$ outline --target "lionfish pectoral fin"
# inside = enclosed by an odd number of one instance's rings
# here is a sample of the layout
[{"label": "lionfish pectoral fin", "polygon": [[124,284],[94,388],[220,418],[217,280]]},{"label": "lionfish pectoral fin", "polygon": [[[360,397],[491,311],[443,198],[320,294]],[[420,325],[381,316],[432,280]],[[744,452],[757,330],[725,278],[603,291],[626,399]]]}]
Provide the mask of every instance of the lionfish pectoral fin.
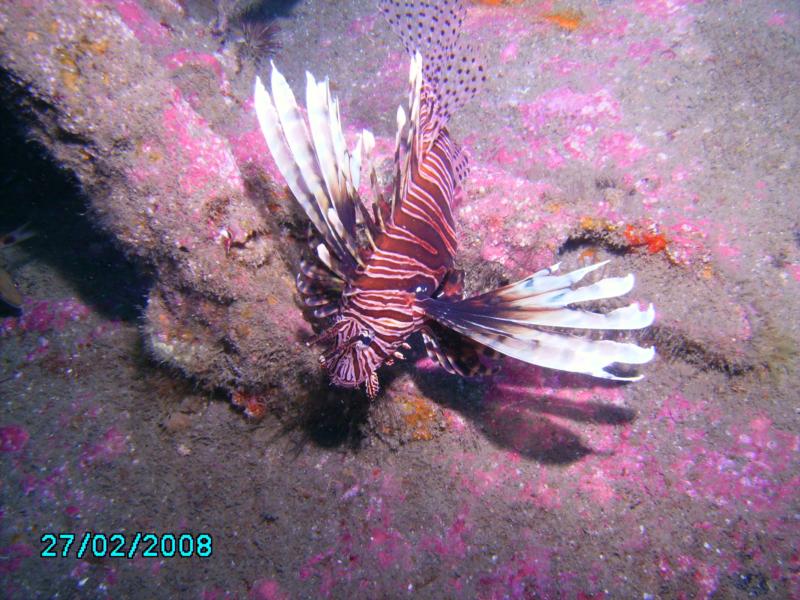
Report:
[{"label": "lionfish pectoral fin", "polygon": [[338,310],[338,304],[345,286],[342,273],[333,268],[325,263],[316,251],[318,245],[324,248],[324,245],[320,245],[317,236],[309,235],[309,244],[314,256],[309,260],[301,260],[299,271],[296,276],[296,287],[304,304],[314,318],[319,321],[327,318]]},{"label": "lionfish pectoral fin", "polygon": [[447,302],[431,298],[421,301],[421,305],[431,318],[473,340],[506,355],[528,363],[550,368],[586,374],[601,378],[617,380],[635,380],[639,378],[616,375],[606,369],[615,363],[642,364],[651,361],[655,354],[654,348],[643,348],[633,343],[589,339],[540,329],[544,327],[604,330],[632,330],[647,327],[653,322],[655,314],[652,305],[642,311],[636,303],[604,314],[568,308],[572,303],[616,297],[629,292],[633,285],[633,276],[603,279],[595,283],[577,288],[570,287],[588,273],[603,265],[599,264],[558,276],[552,274],[558,266],[540,272],[518,282],[463,301]]},{"label": "lionfish pectoral fin", "polygon": [[485,364],[481,358],[494,359],[496,355],[493,350],[463,335],[432,321],[426,324],[422,331],[423,341],[429,358],[437,363],[448,373],[465,377],[474,377],[490,375],[498,369],[494,366]]}]

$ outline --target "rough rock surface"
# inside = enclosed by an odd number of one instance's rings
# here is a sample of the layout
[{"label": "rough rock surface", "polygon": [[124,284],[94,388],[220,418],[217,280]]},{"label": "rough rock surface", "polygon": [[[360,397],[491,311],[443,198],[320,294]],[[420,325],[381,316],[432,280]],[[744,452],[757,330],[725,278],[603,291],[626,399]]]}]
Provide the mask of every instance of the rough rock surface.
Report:
[{"label": "rough rock surface", "polygon": [[29,124],[31,133],[64,167],[76,173],[90,204],[90,217],[111,233],[127,254],[135,256],[154,271],[143,331],[154,356],[211,386],[266,396],[277,387],[285,398],[308,386],[318,373],[310,352],[296,342],[310,331],[294,301],[293,274],[286,261],[298,252],[292,233],[302,232],[292,217],[293,203],[267,170],[266,148],[254,131],[253,111],[248,109],[253,68],[244,73],[236,52],[220,50],[220,40],[200,24],[188,21],[181,6],[172,2],[85,2],[5,2],[0,9],[2,61],[7,87]]}]

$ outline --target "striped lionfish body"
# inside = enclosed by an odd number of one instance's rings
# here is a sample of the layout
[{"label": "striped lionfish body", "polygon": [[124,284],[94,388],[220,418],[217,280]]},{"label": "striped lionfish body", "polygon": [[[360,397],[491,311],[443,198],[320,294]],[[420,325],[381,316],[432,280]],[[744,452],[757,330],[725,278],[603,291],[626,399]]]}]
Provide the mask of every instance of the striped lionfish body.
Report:
[{"label": "striped lionfish body", "polygon": [[[633,276],[603,279],[593,284],[575,287],[586,275],[606,264],[600,263],[558,276],[558,264],[520,281],[465,300],[462,295],[463,274],[453,268],[457,245],[452,203],[467,173],[467,156],[451,138],[447,126],[450,115],[474,95],[484,71],[460,39],[460,27],[466,11],[459,0],[380,0],[382,10],[411,55],[408,109],[398,108],[394,184],[386,196],[377,188],[377,176],[368,159],[375,142],[372,134],[364,129],[351,153],[345,145],[337,101],[331,97],[328,82],[318,82],[307,72],[307,120],[303,118],[287,81],[273,65],[270,94],[258,78],[255,87],[255,106],[260,126],[280,172],[312,223],[314,261],[302,261],[296,285],[322,330],[312,342],[326,346],[320,358],[334,385],[345,387],[365,386],[371,399],[379,393],[378,368],[402,358],[410,335],[421,332],[428,355],[450,373],[468,376],[490,372],[481,357],[499,352],[532,364],[610,379],[629,380],[605,369],[614,363],[642,364],[652,359],[654,351],[630,343],[574,337],[548,328],[636,329],[648,326],[655,316],[652,306],[643,311],[635,304],[603,314],[567,308],[573,303],[615,297],[629,292],[633,285]],[[372,206],[367,208],[358,195],[363,156],[372,187]]]}]

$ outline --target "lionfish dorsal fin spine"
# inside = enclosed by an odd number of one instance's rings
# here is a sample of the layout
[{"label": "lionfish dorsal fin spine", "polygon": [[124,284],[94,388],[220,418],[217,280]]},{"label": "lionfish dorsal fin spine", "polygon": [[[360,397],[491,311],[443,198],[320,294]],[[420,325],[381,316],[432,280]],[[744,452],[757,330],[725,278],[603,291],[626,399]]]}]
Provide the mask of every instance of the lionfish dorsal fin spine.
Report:
[{"label": "lionfish dorsal fin spine", "polygon": [[334,272],[340,271],[333,265],[330,254],[329,250],[325,244],[319,243],[316,249],[317,255],[321,262],[329,269]]},{"label": "lionfish dorsal fin spine", "polygon": [[363,134],[359,134],[357,137],[356,145],[352,153],[348,154],[347,169],[349,176],[345,178],[348,186],[348,194],[354,198],[358,196],[358,191],[360,184],[360,174],[362,162],[363,140]]},{"label": "lionfish dorsal fin spine", "polygon": [[306,189],[310,192],[317,211],[321,216],[324,225],[320,233],[344,264],[353,267],[353,258],[352,253],[329,218],[329,209],[333,205],[324,187],[319,164],[309,131],[297,105],[294,94],[284,76],[273,66],[271,77],[272,97],[285,138]]},{"label": "lionfish dorsal fin spine", "polygon": [[334,147],[330,125],[329,112],[330,108],[329,104],[330,99],[327,82],[317,83],[313,75],[307,71],[306,106],[313,144],[320,170],[328,192],[328,196],[335,201],[340,197],[342,192],[336,171],[336,160],[334,156]]},{"label": "lionfish dorsal fin spine", "polygon": [[362,138],[364,146],[363,152],[365,160],[370,160],[375,146],[375,140],[374,136],[372,132],[366,129],[362,130]]},{"label": "lionfish dorsal fin spine", "polygon": [[326,217],[328,221],[331,225],[340,238],[345,238],[345,230],[343,225],[335,208],[331,206],[327,211]]},{"label": "lionfish dorsal fin spine", "polygon": [[305,185],[298,167],[286,142],[283,130],[280,123],[275,106],[261,79],[257,77],[255,87],[254,104],[258,120],[269,149],[280,171],[291,191],[303,208],[306,214],[317,229],[322,233],[325,228],[324,222],[317,206],[309,200],[314,197]]},{"label": "lionfish dorsal fin spine", "polygon": [[313,145],[319,168],[327,190],[327,196],[335,209],[333,213],[328,209],[327,216],[346,246],[349,254],[358,260],[354,207],[352,200],[353,188],[349,154],[347,152],[339,114],[338,102],[331,97],[328,79],[318,83],[310,72],[306,72],[307,81],[306,92],[306,104]]},{"label": "lionfish dorsal fin spine", "polygon": [[398,106],[396,116],[397,130],[395,148],[395,160],[399,166],[401,154],[404,144],[407,144],[407,141],[403,139],[403,137],[408,121],[405,111],[402,106]]},{"label": "lionfish dorsal fin spine", "polygon": [[290,150],[306,187],[315,198],[324,218],[328,205],[328,199],[322,188],[322,181],[318,172],[314,149],[309,138],[309,133],[298,107],[293,93],[285,78],[277,69],[273,67],[271,79],[273,98],[280,123]]},{"label": "lionfish dorsal fin spine", "polygon": [[[355,206],[352,200],[353,196],[350,192],[353,188],[350,164],[350,155],[348,151],[342,127],[338,99],[334,97],[329,114],[330,125],[335,157],[336,173],[339,186],[343,193],[335,198],[336,206],[347,232],[349,242],[352,248],[357,248],[355,224]],[[329,87],[326,79],[326,89]]]},{"label": "lionfish dorsal fin spine", "polygon": [[407,162],[409,154],[409,142],[405,137],[405,133],[409,123],[405,109],[401,106],[398,106],[396,116],[397,128],[394,163],[395,170],[393,190],[388,213],[389,218],[393,214],[404,184],[404,180],[408,173],[407,166]]},{"label": "lionfish dorsal fin spine", "polygon": [[[375,137],[371,131],[364,129],[361,137],[363,144],[362,162],[365,168],[369,181],[372,203],[372,216],[371,220],[375,227],[374,234],[383,229],[383,223],[382,219],[378,218],[378,207],[382,201],[382,192],[379,185],[379,181],[374,163],[372,159],[372,154],[375,147]],[[371,217],[362,203],[361,208],[362,214],[367,221]]]},{"label": "lionfish dorsal fin spine", "polygon": [[[420,52],[416,52],[411,59],[409,70],[409,105],[410,119],[413,124],[418,123],[420,115],[421,92],[423,80],[422,71],[423,58]],[[409,143],[411,140],[411,136],[409,133]]]}]

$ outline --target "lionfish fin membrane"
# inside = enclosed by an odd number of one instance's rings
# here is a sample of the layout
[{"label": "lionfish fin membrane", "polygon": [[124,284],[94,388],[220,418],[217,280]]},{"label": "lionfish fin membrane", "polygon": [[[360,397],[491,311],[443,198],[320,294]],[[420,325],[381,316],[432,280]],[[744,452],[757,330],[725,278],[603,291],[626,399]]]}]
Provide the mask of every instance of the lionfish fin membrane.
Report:
[{"label": "lionfish fin membrane", "polygon": [[655,315],[652,305],[642,311],[636,303],[604,314],[569,308],[571,303],[615,297],[627,293],[633,285],[633,277],[605,278],[593,284],[573,289],[572,285],[603,263],[554,277],[557,265],[518,282],[478,296],[457,302],[428,299],[421,301],[423,308],[432,319],[481,344],[524,362],[550,368],[586,374],[601,378],[617,380],[635,380],[639,378],[619,376],[605,369],[615,363],[642,364],[650,361],[655,355],[654,348],[642,348],[633,343],[590,339],[540,329],[544,327],[607,330],[632,330],[647,327],[653,322]]},{"label": "lionfish fin membrane", "polygon": [[461,39],[462,24],[466,16],[466,9],[461,0],[380,0],[380,9],[395,32],[400,38],[406,50],[412,57],[418,53],[422,56],[422,78],[436,99],[435,108],[432,115],[434,139],[438,130],[446,125],[451,115],[466,104],[475,94],[479,85],[485,80],[484,70],[471,46]]},{"label": "lionfish fin membrane", "polygon": [[466,179],[469,173],[469,155],[463,148],[458,146],[454,143],[454,148],[453,170],[455,175],[456,185],[460,187]]}]

